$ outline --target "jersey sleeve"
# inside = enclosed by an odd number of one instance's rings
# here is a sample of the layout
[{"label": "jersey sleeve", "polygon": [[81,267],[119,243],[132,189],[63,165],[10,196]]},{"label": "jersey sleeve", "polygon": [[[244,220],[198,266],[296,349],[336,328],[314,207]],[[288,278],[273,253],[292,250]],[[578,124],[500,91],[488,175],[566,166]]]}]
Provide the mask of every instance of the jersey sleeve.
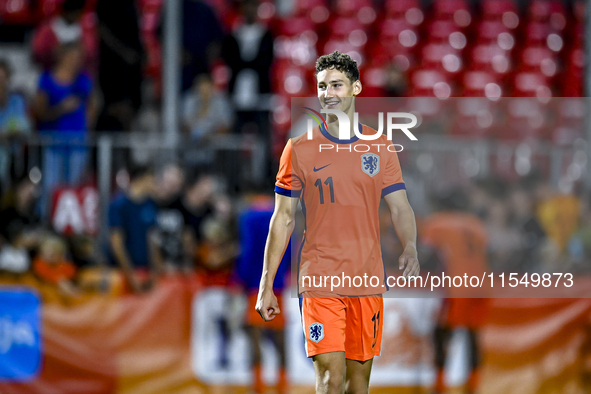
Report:
[{"label": "jersey sleeve", "polygon": [[292,143],[290,139],[286,145],[280,159],[279,170],[277,174],[275,186],[275,193],[291,197],[299,197],[302,187],[301,182],[299,177],[293,173],[292,162]]},{"label": "jersey sleeve", "polygon": [[386,196],[386,195],[399,190],[406,189],[405,184],[403,180],[402,173],[398,157],[396,152],[388,152],[386,162],[382,188],[382,197]]}]

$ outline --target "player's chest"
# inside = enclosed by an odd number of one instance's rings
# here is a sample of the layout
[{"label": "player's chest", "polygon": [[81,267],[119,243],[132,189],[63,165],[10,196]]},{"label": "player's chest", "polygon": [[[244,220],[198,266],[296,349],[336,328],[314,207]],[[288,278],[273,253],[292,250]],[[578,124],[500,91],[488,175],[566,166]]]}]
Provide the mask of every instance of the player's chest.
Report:
[{"label": "player's chest", "polygon": [[359,152],[344,150],[336,152],[319,152],[311,157],[309,162],[300,163],[305,188],[310,191],[315,190],[319,193],[327,192],[333,194],[337,191],[340,193],[351,194],[381,191],[385,163],[381,155],[375,152]]}]

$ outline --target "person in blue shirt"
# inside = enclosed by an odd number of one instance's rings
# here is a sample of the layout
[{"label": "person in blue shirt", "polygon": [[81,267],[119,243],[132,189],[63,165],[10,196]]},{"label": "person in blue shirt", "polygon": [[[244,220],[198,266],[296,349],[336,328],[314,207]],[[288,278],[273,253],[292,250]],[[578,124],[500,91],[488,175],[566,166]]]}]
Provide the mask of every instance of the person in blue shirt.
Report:
[{"label": "person in blue shirt", "polygon": [[23,96],[10,90],[10,78],[12,73],[9,65],[5,60],[0,60],[0,183],[5,187],[9,181],[10,155],[16,156],[19,147],[11,144],[10,140],[26,135],[30,132],[30,120],[27,111],[27,105]]},{"label": "person in blue shirt", "polygon": [[137,293],[150,289],[154,284],[158,271],[151,256],[149,238],[156,225],[158,206],[152,199],[155,187],[155,178],[149,167],[139,166],[130,170],[130,183],[128,189],[122,194],[116,197],[109,206],[108,218],[110,247],[112,256],[116,263],[121,269],[131,290]]},{"label": "person in blue shirt", "polygon": [[55,144],[44,151],[43,169],[44,195],[50,195],[57,185],[65,182],[71,185],[79,183],[86,169],[89,153],[88,148],[83,145],[88,135],[88,121],[94,111],[92,96],[93,83],[88,75],[82,71],[83,53],[81,45],[77,42],[70,42],[59,46],[56,54],[57,60],[53,69],[44,72],[40,77],[37,93],[35,99],[35,110],[38,122],[38,129],[41,135],[51,139]]},{"label": "person in blue shirt", "polygon": [[[279,356],[279,374],[277,393],[284,394],[288,392],[285,344],[285,319],[279,315],[270,322],[266,322],[261,319],[255,309],[263,265],[263,259],[265,251],[266,238],[274,207],[274,202],[271,196],[260,194],[254,194],[249,199],[248,206],[241,213],[239,219],[239,235],[241,254],[236,265],[236,274],[248,297],[248,305],[245,318],[246,331],[251,343],[251,358],[253,378],[253,385],[252,390],[256,393],[265,393],[265,387],[262,376],[261,357],[261,342],[264,334],[269,337],[276,348]],[[291,245],[289,245],[277,271],[274,287],[279,302],[282,308],[282,292],[287,287],[287,283],[291,253]]]}]

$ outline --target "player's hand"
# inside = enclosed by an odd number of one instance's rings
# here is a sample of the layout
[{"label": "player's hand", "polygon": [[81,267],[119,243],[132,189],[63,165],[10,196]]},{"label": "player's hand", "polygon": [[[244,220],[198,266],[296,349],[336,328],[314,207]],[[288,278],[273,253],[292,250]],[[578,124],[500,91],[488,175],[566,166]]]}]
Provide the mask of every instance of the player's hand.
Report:
[{"label": "player's hand", "polygon": [[404,269],[403,276],[407,278],[418,276],[420,271],[420,267],[418,259],[417,252],[415,245],[409,243],[405,248],[402,254],[399,259],[399,269],[402,270]]},{"label": "player's hand", "polygon": [[261,290],[259,293],[255,309],[265,321],[269,321],[274,319],[276,315],[280,314],[280,310],[277,299],[272,290]]}]

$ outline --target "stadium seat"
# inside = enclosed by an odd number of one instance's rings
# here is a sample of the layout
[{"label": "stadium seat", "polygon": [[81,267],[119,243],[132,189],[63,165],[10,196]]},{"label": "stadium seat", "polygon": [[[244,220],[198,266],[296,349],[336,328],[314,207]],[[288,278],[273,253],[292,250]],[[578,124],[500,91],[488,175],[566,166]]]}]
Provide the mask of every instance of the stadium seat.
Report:
[{"label": "stadium seat", "polygon": [[503,91],[502,86],[498,78],[494,74],[483,71],[468,70],[463,74],[462,83],[463,97],[486,97],[492,100],[496,100],[503,96]]},{"label": "stadium seat", "polygon": [[582,97],[584,94],[583,86],[584,80],[584,57],[585,59],[584,51],[582,47],[574,48],[566,55],[566,64],[560,88],[563,97]]},{"label": "stadium seat", "polygon": [[419,43],[419,35],[414,26],[409,24],[405,19],[384,19],[380,26],[378,40],[382,50],[394,55],[398,53],[407,53],[417,48],[417,44]]},{"label": "stadium seat", "polygon": [[513,29],[516,28],[519,23],[518,8],[516,3],[511,0],[485,0],[481,2],[481,15],[484,20],[498,21],[503,22],[507,28]]},{"label": "stadium seat", "polygon": [[421,8],[420,2],[417,0],[386,0],[385,6],[386,18],[397,19],[405,19],[410,24],[414,26],[419,26],[424,20],[425,16]]},{"label": "stadium seat", "polygon": [[492,130],[498,124],[494,121],[499,118],[497,111],[497,103],[486,98],[459,98],[454,101],[454,118],[450,132],[451,135],[467,137],[472,137],[480,139],[488,138],[492,137]]},{"label": "stadium seat", "polygon": [[431,42],[444,42],[449,41],[450,36],[455,33],[463,34],[461,28],[456,25],[453,21],[445,20],[435,20],[429,24],[427,29],[428,33],[428,40]]},{"label": "stadium seat", "polygon": [[290,59],[294,64],[298,65],[311,64],[315,61],[317,56],[316,45],[318,38],[316,34],[313,30],[305,30],[299,34],[290,36],[288,35],[281,35],[276,38],[274,45],[276,58],[281,59]]},{"label": "stadium seat", "polygon": [[285,59],[283,60],[277,60],[273,67],[273,84],[275,88],[274,91],[280,95],[304,97],[310,94],[313,83],[312,78],[313,74],[309,67],[305,66],[297,66],[290,61]]},{"label": "stadium seat", "polygon": [[533,0],[528,3],[528,8],[527,12],[529,20],[538,22],[549,23],[553,29],[559,31],[564,29],[566,25],[566,12],[563,3],[557,0]]},{"label": "stadium seat", "polygon": [[507,75],[512,70],[512,64],[510,52],[503,49],[497,44],[481,44],[474,47],[471,52],[471,68],[477,70],[495,73],[501,76]]},{"label": "stadium seat", "polygon": [[553,128],[551,137],[554,144],[565,146],[572,145],[579,138],[583,138],[583,133],[585,129],[586,100],[578,98],[569,98],[563,97],[554,101],[558,115],[556,124]]},{"label": "stadium seat", "polygon": [[548,48],[543,46],[534,46],[532,47],[525,47],[522,52],[520,65],[524,71],[529,71],[540,72],[549,79],[556,75],[558,66],[555,58],[555,54]]},{"label": "stadium seat", "polygon": [[14,25],[24,25],[29,26],[33,25],[36,21],[34,8],[32,0],[0,0],[0,16],[1,24]]},{"label": "stadium seat", "polygon": [[513,97],[537,97],[543,100],[548,99],[552,96],[552,92],[551,87],[546,76],[538,72],[531,72],[523,71],[515,74],[512,86],[513,86]]},{"label": "stadium seat", "polygon": [[456,74],[462,70],[464,66],[460,51],[454,48],[448,43],[442,43],[438,44],[432,43],[434,44],[428,44],[423,47],[421,52],[422,58],[421,57],[423,68],[434,68],[451,75],[449,76]]},{"label": "stadium seat", "polygon": [[472,18],[468,2],[465,0],[435,0],[433,3],[433,18],[439,20],[448,20],[454,22],[458,27],[465,28],[470,25]]},{"label": "stadium seat", "polygon": [[410,80],[410,96],[423,97],[430,97],[447,98],[452,96],[452,87],[450,81],[445,75],[445,74],[437,70],[429,69],[419,69],[411,73]]},{"label": "stadium seat", "polygon": [[544,104],[538,100],[524,97],[511,97],[503,100],[504,112],[506,115],[502,127],[495,128],[495,137],[504,140],[516,140],[520,141],[533,140],[541,140],[548,139],[551,127],[549,123],[549,112]]},{"label": "stadium seat", "polygon": [[511,30],[505,26],[502,21],[492,20],[486,20],[478,23],[477,30],[477,39],[478,43],[486,44],[493,43],[498,43],[500,35],[508,35],[513,38],[513,34],[509,31]]}]

